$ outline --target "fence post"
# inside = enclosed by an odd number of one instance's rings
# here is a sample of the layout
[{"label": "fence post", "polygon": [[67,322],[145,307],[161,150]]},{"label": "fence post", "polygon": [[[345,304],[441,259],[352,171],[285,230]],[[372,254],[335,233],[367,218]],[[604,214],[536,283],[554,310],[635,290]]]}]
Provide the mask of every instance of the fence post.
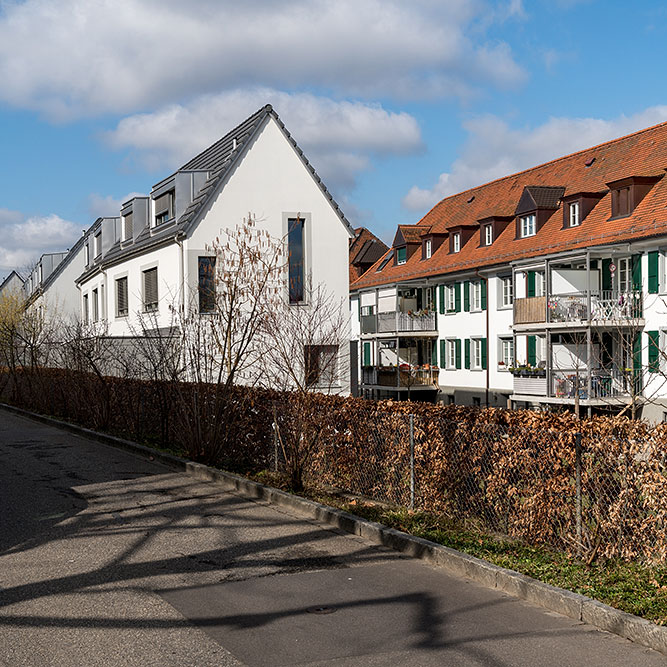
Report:
[{"label": "fence post", "polygon": [[582,433],[575,433],[575,476],[576,498],[575,514],[576,526],[577,549],[577,553],[581,555],[582,547],[582,491],[581,480],[582,458],[582,448],[581,443],[582,437]]},{"label": "fence post", "polygon": [[410,450],[410,509],[414,511],[415,501],[415,466],[414,443],[414,415],[409,415],[409,428]]}]

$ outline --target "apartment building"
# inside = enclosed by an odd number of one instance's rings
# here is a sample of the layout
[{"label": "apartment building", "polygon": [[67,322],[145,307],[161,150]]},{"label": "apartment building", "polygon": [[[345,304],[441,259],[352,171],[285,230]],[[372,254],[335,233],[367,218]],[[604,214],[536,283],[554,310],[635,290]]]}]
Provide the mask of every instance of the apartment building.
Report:
[{"label": "apartment building", "polygon": [[661,420],[667,411],[667,260],[667,124],[662,124],[444,198],[416,224],[399,226],[391,248],[351,285],[352,313],[360,347],[360,391],[367,397],[408,397],[470,404],[551,407],[575,406],[584,412],[621,409],[631,404],[650,420]]}]

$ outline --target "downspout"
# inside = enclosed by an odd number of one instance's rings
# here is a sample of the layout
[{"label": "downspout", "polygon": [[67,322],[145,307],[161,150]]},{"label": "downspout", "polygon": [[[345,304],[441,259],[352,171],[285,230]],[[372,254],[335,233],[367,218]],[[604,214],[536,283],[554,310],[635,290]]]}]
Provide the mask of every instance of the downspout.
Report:
[{"label": "downspout", "polygon": [[184,267],[184,251],[183,242],[179,240],[179,234],[175,234],[174,240],[179,247],[179,313],[183,316],[185,312],[184,308],[185,304],[185,290]]},{"label": "downspout", "polygon": [[475,268],[475,272],[477,277],[485,282],[486,304],[485,312],[486,316],[485,320],[486,332],[487,359],[485,375],[485,404],[488,409],[489,406],[490,373],[490,344],[489,331],[490,327],[489,320],[489,300],[488,277],[485,277],[480,274],[479,269]]}]

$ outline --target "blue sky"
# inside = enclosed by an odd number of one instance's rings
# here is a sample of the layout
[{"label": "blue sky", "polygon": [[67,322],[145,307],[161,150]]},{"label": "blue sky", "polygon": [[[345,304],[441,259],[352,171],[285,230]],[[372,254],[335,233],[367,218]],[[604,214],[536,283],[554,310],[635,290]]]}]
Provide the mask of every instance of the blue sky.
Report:
[{"label": "blue sky", "polygon": [[266,102],[272,103],[355,225],[365,225],[389,242],[398,223],[415,223],[441,197],[576,150],[667,120],[664,66],[666,59],[667,7],[659,1],[630,4],[616,0],[321,0],[254,0],[242,3],[219,0],[0,0],[0,276],[31,263],[42,253],[68,248],[98,215],[116,215],[120,203],[133,193],[142,193]]}]

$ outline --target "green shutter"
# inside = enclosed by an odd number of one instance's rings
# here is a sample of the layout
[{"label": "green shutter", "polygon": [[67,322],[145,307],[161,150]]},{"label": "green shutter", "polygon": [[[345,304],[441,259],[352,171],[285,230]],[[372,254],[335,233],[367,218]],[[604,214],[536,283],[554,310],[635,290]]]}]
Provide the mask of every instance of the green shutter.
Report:
[{"label": "green shutter", "polygon": [[482,364],[482,369],[486,369],[487,367],[487,339],[486,337],[481,339]]},{"label": "green shutter", "polygon": [[482,310],[486,310],[487,306],[487,280],[481,280],[481,306]]},{"label": "green shutter", "polygon": [[436,341],[432,341],[431,346],[432,344],[431,357],[431,365],[436,366],[438,365],[437,343],[437,339]]},{"label": "green shutter", "polygon": [[535,271],[528,271],[527,276],[527,297],[535,297]]},{"label": "green shutter", "polygon": [[442,368],[446,368],[447,361],[446,352],[446,341],[444,340],[440,340],[440,367]]},{"label": "green shutter", "polygon": [[461,283],[457,282],[454,287],[455,287],[455,312],[461,312]]},{"label": "green shutter", "polygon": [[363,342],[363,365],[366,367],[371,366],[371,346],[370,342]]},{"label": "green shutter", "polygon": [[648,369],[652,372],[659,372],[660,368],[659,338],[659,331],[647,331],[648,339]]},{"label": "green shutter", "polygon": [[659,291],[659,255],[658,251],[652,251],[648,253],[648,292],[652,294],[657,294]]},{"label": "green shutter", "polygon": [[439,303],[439,314],[445,314],[445,288],[444,284],[439,286],[439,293],[438,297]]},{"label": "green shutter", "polygon": [[456,339],[455,342],[455,365],[456,369],[461,369],[461,339]]},{"label": "green shutter", "polygon": [[642,278],[641,259],[641,255],[636,254],[631,256],[632,276],[632,280],[633,290],[638,291],[642,291]]},{"label": "green shutter", "polygon": [[527,361],[528,365],[532,366],[536,366],[536,336],[532,335],[527,337]]},{"label": "green shutter", "polygon": [[637,332],[633,342],[633,373],[634,393],[637,394],[641,393],[642,389],[642,345],[641,332]]},{"label": "green shutter", "polygon": [[602,261],[602,289],[607,291],[612,290],[612,274],[610,269],[611,263],[611,258],[604,258]]},{"label": "green shutter", "polygon": [[470,281],[465,281],[463,284],[464,311],[469,312],[470,310],[470,285],[471,285]]},{"label": "green shutter", "polygon": [[464,344],[464,364],[466,369],[470,369],[471,364],[470,361],[471,342],[470,339],[465,339]]},{"label": "green shutter", "polygon": [[397,248],[397,255],[396,253],[397,260],[397,264],[401,264],[406,262],[407,256],[407,248],[405,247],[399,247],[401,248]]}]

